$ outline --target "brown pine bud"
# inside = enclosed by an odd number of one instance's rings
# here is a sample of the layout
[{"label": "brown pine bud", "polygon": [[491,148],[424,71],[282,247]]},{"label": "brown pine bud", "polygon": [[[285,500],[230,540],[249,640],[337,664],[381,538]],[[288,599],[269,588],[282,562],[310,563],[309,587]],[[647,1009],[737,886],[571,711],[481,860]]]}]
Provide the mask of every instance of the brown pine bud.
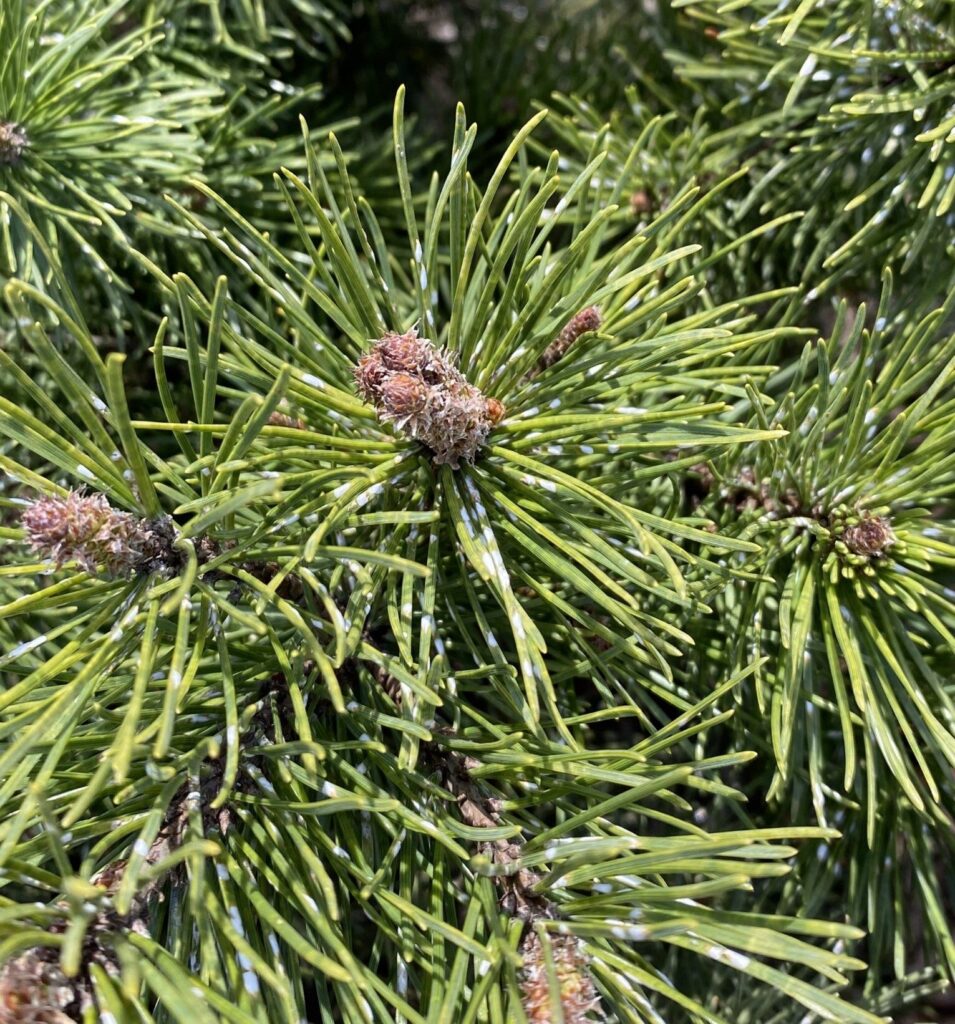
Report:
[{"label": "brown pine bud", "polygon": [[400,708],[403,700],[402,685],[395,677],[391,675],[382,667],[377,667],[372,670],[372,673],[384,692],[391,700],[395,706]]},{"label": "brown pine bud", "polygon": [[420,419],[424,415],[431,389],[419,376],[404,372],[396,372],[387,377],[381,387],[380,403],[392,420],[400,426],[412,417]]},{"label": "brown pine bud", "polygon": [[378,341],[376,345],[377,356],[386,370],[392,372],[402,372],[413,375],[421,376],[430,361],[430,355],[422,344],[415,329],[403,335],[393,334],[387,335]]},{"label": "brown pine bud", "polygon": [[653,202],[649,193],[643,189],[638,189],[630,196],[630,208],[632,213],[636,216],[651,211],[653,207]]},{"label": "brown pine bud", "polygon": [[8,122],[0,122],[0,164],[13,165],[18,164],[28,144],[28,138],[24,129],[19,124]]},{"label": "brown pine bud", "polygon": [[551,991],[544,947],[536,931],[530,931],[521,945],[523,964],[521,982],[522,1005],[529,1024],[550,1024],[555,1019],[551,1008],[555,1002],[560,1006],[564,1024],[583,1024],[592,1018],[591,1013],[599,1010],[599,998],[589,970],[587,958],[578,939],[569,935],[550,935],[550,944],[557,984],[557,992]]},{"label": "brown pine bud", "polygon": [[595,332],[601,326],[602,320],[598,307],[592,306],[580,311],[566,324],[557,337],[545,351],[539,360],[536,368],[532,375],[542,372],[560,360],[582,335],[589,332]]},{"label": "brown pine bud", "polygon": [[85,495],[72,491],[65,497],[40,497],[22,513],[21,523],[26,531],[28,543],[37,554],[54,561],[58,567],[73,560],[90,573],[99,571],[108,576],[124,577],[138,571],[168,571],[178,566],[179,558],[172,545],[175,539],[171,521],[166,518],[151,521],[114,509],[103,494]]},{"label": "brown pine bud", "polygon": [[363,400],[376,405],[380,399],[381,386],[389,374],[389,370],[385,366],[379,353],[374,349],[369,353],[363,355],[355,368],[354,373],[358,394]]},{"label": "brown pine bud", "polygon": [[867,558],[876,558],[881,556],[897,541],[888,519],[877,515],[864,515],[857,524],[847,527],[840,537],[851,553]]}]

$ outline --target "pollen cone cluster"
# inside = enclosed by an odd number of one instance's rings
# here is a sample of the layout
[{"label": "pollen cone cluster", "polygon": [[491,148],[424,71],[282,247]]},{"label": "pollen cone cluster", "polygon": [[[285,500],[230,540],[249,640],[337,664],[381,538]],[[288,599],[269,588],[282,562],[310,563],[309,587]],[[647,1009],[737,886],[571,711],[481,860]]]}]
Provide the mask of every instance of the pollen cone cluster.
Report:
[{"label": "pollen cone cluster", "polygon": [[378,340],[369,352],[361,358],[354,372],[359,396],[374,405],[382,422],[392,422],[401,431],[429,448],[436,464],[457,468],[462,460],[472,462],[485,442],[491,429],[504,416],[504,407],[495,399],[489,399],[456,368],[448,354],[437,349],[430,340],[418,337],[415,329],[405,334],[389,334]]}]

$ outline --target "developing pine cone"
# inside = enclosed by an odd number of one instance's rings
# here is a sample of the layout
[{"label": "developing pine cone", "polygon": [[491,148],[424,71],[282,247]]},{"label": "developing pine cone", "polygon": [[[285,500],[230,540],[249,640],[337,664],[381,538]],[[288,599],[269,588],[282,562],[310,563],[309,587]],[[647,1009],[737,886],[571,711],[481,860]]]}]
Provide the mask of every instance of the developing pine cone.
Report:
[{"label": "developing pine cone", "polygon": [[170,571],[176,568],[178,556],[173,548],[174,536],[169,518],[148,520],[114,509],[103,494],[84,495],[78,492],[70,492],[63,498],[56,496],[38,498],[24,510],[21,521],[32,549],[41,556],[55,561],[58,567],[66,562],[75,561],[87,572],[100,571],[109,576],[120,578],[137,572]]},{"label": "developing pine cone", "polygon": [[268,422],[269,425],[277,426],[300,430],[305,430],[307,425],[301,418],[293,416],[281,411],[274,411],[270,416]]},{"label": "developing pine cone", "polygon": [[529,1024],[550,1024],[555,1018],[551,1008],[555,1002],[560,1006],[564,1024],[582,1024],[593,1019],[592,1012],[599,1011],[599,998],[590,973],[587,959],[577,938],[570,935],[551,934],[551,950],[558,990],[551,992],[544,948],[537,933],[531,930],[526,936],[521,947],[523,962],[521,981],[522,1006]]},{"label": "developing pine cone", "polygon": [[462,460],[473,462],[493,426],[503,418],[505,409],[498,400],[487,397],[456,368],[448,354],[435,348],[430,340],[419,338],[416,329],[402,335],[390,334],[378,340],[369,352],[361,358],[354,372],[359,395],[374,406],[381,421],[394,423],[403,433],[427,446],[433,454],[435,463],[457,468]]},{"label": "developing pine cone", "polygon": [[577,340],[585,333],[598,331],[603,319],[597,306],[590,306],[575,314],[562,329],[555,340],[548,347],[539,359],[536,367],[530,375],[533,376],[547,369],[560,360]]}]

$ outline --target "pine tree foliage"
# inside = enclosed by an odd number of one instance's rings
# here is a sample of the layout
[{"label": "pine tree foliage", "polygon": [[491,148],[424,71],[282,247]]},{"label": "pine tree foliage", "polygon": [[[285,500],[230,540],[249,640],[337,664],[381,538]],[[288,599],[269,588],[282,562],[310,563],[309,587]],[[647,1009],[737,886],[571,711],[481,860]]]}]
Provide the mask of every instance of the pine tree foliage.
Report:
[{"label": "pine tree foliage", "polygon": [[[607,445],[652,452],[682,444],[716,447],[774,434],[763,429],[741,431],[706,423],[701,417],[722,407],[668,399],[640,437],[640,419],[650,416],[620,405],[654,382],[662,350],[670,349],[690,365],[683,370],[688,385],[693,380],[692,366],[714,345],[747,344],[753,337],[706,326],[733,311],[707,311],[689,325],[662,326],[652,345],[622,344],[612,353],[587,351],[585,331],[554,367],[526,378],[584,293],[607,308],[601,331],[613,324],[614,292],[622,290],[624,306],[633,289],[651,274],[656,285],[661,271],[690,251],[659,255],[662,240],[640,238],[596,262],[586,229],[568,232],[565,247],[549,259],[550,275],[539,260],[508,268],[508,281],[525,280],[517,297],[501,269],[513,252],[529,261],[544,247],[558,216],[541,217],[557,183],[550,176],[518,196],[487,226],[488,242],[480,250],[481,210],[489,210],[488,193],[482,194],[463,174],[473,135],[460,118],[450,186],[434,190],[424,231],[431,245],[421,246],[413,212],[409,214],[409,246],[415,255],[405,272],[399,260],[368,259],[367,270],[356,259],[356,243],[315,205],[328,255],[327,295],[309,285],[288,259],[282,265],[293,281],[272,283],[285,296],[283,316],[296,325],[297,346],[284,342],[284,365],[243,334],[238,310],[233,318],[222,282],[209,301],[182,279],[172,282],[183,300],[185,350],[165,350],[156,338],[160,390],[164,379],[162,358],[183,357],[190,368],[196,406],[190,421],[168,422],[182,448],[182,459],[163,461],[143,447],[122,396],[121,361],[113,356],[104,365],[87,335],[76,338],[92,359],[106,402],[61,365],[62,387],[76,400],[73,416],[89,425],[90,439],[41,392],[35,398],[51,418],[55,412],[60,431],[11,404],[5,408],[5,432],[78,483],[87,482],[106,498],[96,504],[43,484],[52,497],[34,502],[21,517],[22,528],[35,557],[22,570],[27,576],[76,562],[81,571],[64,580],[63,598],[72,603],[82,593],[78,613],[45,634],[34,634],[30,613],[46,592],[27,594],[8,608],[32,635],[20,642],[15,663],[36,659],[36,667],[6,693],[7,706],[15,710],[20,700],[28,702],[10,718],[16,734],[6,751],[6,764],[38,763],[9,836],[16,844],[33,823],[30,794],[45,804],[70,739],[96,727],[100,713],[130,686],[120,666],[136,667],[131,681],[136,698],[124,714],[116,710],[120,727],[92,782],[63,807],[68,825],[106,799],[113,805],[138,756],[157,766],[153,809],[125,845],[135,847],[79,875],[87,887],[105,876],[116,887],[115,903],[92,904],[84,920],[70,920],[66,936],[73,936],[73,949],[92,941],[105,964],[106,979],[122,965],[110,914],[137,917],[137,878],[155,887],[153,876],[169,869],[161,855],[184,863],[192,855],[181,820],[190,811],[176,800],[191,786],[200,823],[213,815],[221,832],[240,827],[243,785],[256,784],[271,799],[282,776],[293,788],[275,810],[309,811],[325,816],[340,811],[397,812],[376,842],[373,819],[341,836],[362,836],[366,850],[334,844],[343,870],[352,863],[390,861],[389,871],[411,880],[419,870],[420,843],[409,843],[404,858],[397,837],[408,831],[426,838],[425,862],[438,868],[433,843],[440,841],[455,859],[446,869],[457,875],[471,868],[474,900],[483,886],[483,914],[463,934],[452,924],[458,898],[445,907],[445,896],[421,919],[473,959],[484,955],[473,935],[488,936],[501,927],[499,905],[483,880],[498,878],[514,918],[543,928],[546,921],[581,944],[576,969],[591,972],[598,991],[615,977],[614,965],[639,984],[616,986],[613,1002],[631,1003],[639,1014],[647,984],[689,1005],[672,985],[638,967],[627,941],[649,941],[658,934],[771,984],[831,1017],[855,1011],[748,955],[757,951],[752,934],[716,916],[711,927],[702,919],[686,934],[671,923],[685,912],[632,904],[634,885],[629,880],[603,881],[639,869],[640,856],[649,856],[657,874],[681,873],[680,863],[757,844],[744,861],[715,861],[713,879],[701,891],[683,882],[680,900],[724,887],[718,879],[730,874],[730,887],[761,873],[776,874],[774,862],[791,851],[767,846],[765,870],[748,862],[772,833],[731,833],[723,840],[687,833],[658,839],[676,866],[653,852],[658,845],[618,826],[577,835],[575,825],[605,818],[569,798],[578,787],[607,786],[607,812],[623,804],[614,787],[623,784],[631,814],[636,793],[672,800],[668,787],[709,768],[705,761],[677,767],[657,762],[664,735],[678,736],[703,710],[685,705],[677,719],[647,739],[649,777],[633,771],[647,759],[631,751],[624,758],[582,746],[578,719],[561,706],[544,659],[543,614],[532,620],[514,594],[511,578],[524,578],[543,604],[556,608],[555,626],[597,624],[602,612],[612,627],[602,629],[633,660],[665,669],[667,649],[676,650],[664,629],[642,619],[626,584],[646,589],[660,601],[692,601],[674,556],[673,537],[746,551],[748,546],[626,505],[559,467],[572,437],[571,459],[579,459],[590,420],[616,425],[618,441]],[[519,425],[506,436],[506,444],[489,445],[489,458],[452,470],[432,467],[432,455],[375,428],[374,419],[344,388],[360,351],[357,342],[369,334],[384,333],[386,315],[400,317],[401,308],[445,341],[459,331],[457,345],[473,379],[512,403],[503,381],[528,392],[525,405],[534,400],[554,409],[551,416],[517,407]],[[277,778],[239,753],[241,729],[265,728],[258,719],[272,702],[273,743],[301,755],[304,767],[328,758],[327,749],[348,749],[329,776],[309,780],[279,760]],[[558,822],[548,829],[506,822],[507,779],[518,765],[525,782],[545,792],[556,791]],[[231,922],[230,943],[249,965],[231,973],[246,995],[227,983],[227,973],[212,988],[243,1006],[262,981],[231,904],[209,907],[199,935],[216,919]],[[449,250],[459,258],[446,282],[451,308],[446,327],[438,330],[440,287],[436,298],[427,286],[443,193],[449,211]],[[791,938],[772,938],[776,923],[770,922],[768,955],[822,969],[834,981],[845,980],[842,970],[859,964]],[[320,993],[337,976],[354,998],[355,968],[343,935],[319,941]],[[75,664],[78,640],[60,646],[60,637],[97,636],[95,656],[65,685],[42,699],[53,663]],[[376,770],[407,773],[428,771],[400,802],[376,787],[367,758],[374,751],[385,757]],[[289,286],[294,282],[342,331],[340,348],[296,307]],[[415,900],[381,887],[382,907],[357,894],[388,937],[390,920],[397,910],[413,911]],[[567,492],[559,518],[581,537],[577,551],[562,545],[539,494]],[[434,771],[457,799],[465,824],[454,827],[431,807]],[[550,894],[560,880],[561,900],[571,898],[577,885],[613,898],[564,917]],[[244,894],[261,892],[252,849],[237,848],[233,880]],[[380,651],[367,628],[377,602],[405,643]],[[397,974],[393,986],[367,978],[367,998],[387,999],[404,1012],[405,1002]],[[317,734],[306,713],[310,700],[326,699],[330,722],[346,726]],[[626,571],[620,553],[624,528],[652,571]],[[273,653],[266,673],[254,664],[244,668],[251,640],[268,640]],[[219,373],[242,387],[221,385],[237,409],[231,421],[217,424]],[[281,982],[275,1004],[301,1012],[305,988]],[[527,352],[502,356],[508,336],[517,337],[513,328],[494,330],[494,321],[516,321]],[[472,647],[473,668],[464,661],[449,678],[446,652],[452,644]],[[471,202],[471,235],[455,236],[453,205]],[[458,999],[483,1000],[488,982],[467,993],[464,986],[476,965],[461,964]],[[303,423],[268,425],[288,395]],[[468,612],[488,624],[483,644],[457,625]],[[619,366],[614,383],[585,370],[613,358]],[[209,313],[207,344],[200,348],[192,309]],[[225,690],[202,677],[208,644]],[[400,180],[404,180],[401,106],[396,107],[396,146]],[[11,285],[14,306],[26,321],[30,291]],[[296,664],[316,689],[286,690]],[[376,722],[395,730],[392,749],[367,730]],[[196,864],[213,851],[201,828],[194,837]],[[269,901],[278,935],[287,938],[297,933]],[[39,324],[26,331],[31,345],[53,351]],[[746,669],[704,701],[704,708],[750,675]],[[201,749],[224,764],[204,780]],[[478,710],[491,693],[498,710],[494,726]],[[534,777],[533,751],[559,775]],[[278,697],[290,702],[295,724],[276,718]],[[550,460],[535,457],[534,430],[548,442]],[[663,289],[672,302],[688,289],[686,277]],[[343,1013],[357,1013],[343,993],[326,994]],[[340,903],[347,897],[331,882],[322,898]],[[837,936],[832,927],[815,926],[794,934]],[[566,798],[558,798],[558,776],[575,780]],[[549,297],[563,284],[564,305],[549,310]],[[103,1000],[113,981],[89,981]],[[205,743],[199,741],[193,717],[205,719]],[[509,842],[522,831],[536,833],[529,843]],[[367,439],[349,435],[349,419],[362,428]],[[165,503],[179,517],[176,527],[163,517]],[[546,387],[557,365],[566,380]],[[452,836],[478,843],[471,855]],[[107,637],[98,636],[102,623],[118,621]],[[242,677],[258,700],[242,699]],[[518,499],[505,498],[500,487],[508,481]],[[521,991],[512,961],[509,989]],[[661,816],[668,833],[677,825],[671,814]],[[497,607],[482,601],[479,589],[489,591]],[[399,949],[379,952],[394,965]],[[747,759],[745,751],[713,767]],[[77,999],[94,997],[78,982]],[[424,1006],[427,984],[414,985]],[[619,528],[599,526],[600,512]],[[500,764],[490,755],[504,740]],[[323,197],[340,220],[331,192]],[[302,836],[303,848],[313,848],[315,837]],[[636,254],[653,257],[634,269]],[[487,775],[492,796],[479,789]],[[578,353],[585,368],[572,373]],[[53,744],[41,763],[38,749]],[[622,706],[616,714],[642,714]],[[8,463],[14,476],[26,468]],[[503,433],[509,421],[506,413],[498,428]],[[652,683],[665,696],[670,686]]]},{"label": "pine tree foliage", "polygon": [[3,275],[43,281],[52,263],[62,264],[59,246],[68,247],[110,284],[114,280],[99,250],[103,241],[124,239],[123,219],[133,211],[144,213],[158,204],[164,184],[198,172],[201,167],[197,123],[207,116],[219,91],[214,86],[170,66],[150,70],[145,57],[161,38],[155,23],[141,23],[121,32],[116,23],[125,3],[31,4],[24,0],[10,0],[0,13],[0,47],[4,55],[0,85],[0,178],[3,190]]},{"label": "pine tree foliage", "polygon": [[[272,184],[272,174],[282,164],[302,169],[300,113],[319,102],[321,81],[300,85],[284,81],[282,36],[293,13],[317,23],[312,38],[327,50],[345,30],[327,5],[293,6],[265,20],[263,8],[238,4],[232,15],[210,5],[205,19],[197,19],[195,5],[136,2],[47,3],[37,6],[18,0],[3,9],[5,65],[0,106],[5,112],[0,138],[0,181],[4,215],[4,256],[0,274],[28,280],[63,301],[87,291],[91,279],[98,281],[112,334],[141,336],[150,330],[133,295],[142,288],[136,264],[179,265],[212,286],[217,270],[209,255],[189,248],[170,218],[169,193],[201,212],[204,201],[194,185],[199,180],[229,194],[234,204],[263,228],[282,234],[274,215],[283,200]],[[354,117],[340,117],[315,124],[320,135],[353,127]],[[366,154],[366,178],[374,179],[374,158]],[[235,64],[237,50],[248,58]]]},{"label": "pine tree foliage", "polygon": [[[697,230],[711,245],[711,257],[696,279],[704,283],[711,302],[727,302],[753,291],[765,292],[765,300],[781,310],[798,308],[803,300],[797,288],[779,288],[780,283],[795,281],[779,264],[789,262],[789,247],[780,245],[801,217],[797,210],[760,216],[747,209],[751,181],[728,147],[718,146],[704,106],[691,113],[676,104],[661,111],[657,98],[631,86],[608,120],[592,103],[580,96],[557,94],[548,103],[553,112],[543,128],[551,137],[537,144],[537,152],[543,157],[550,141],[561,149],[561,168],[566,174],[580,173],[598,150],[607,153],[591,185],[597,202],[615,197],[618,208],[613,218],[613,231],[623,237],[638,232],[668,210],[671,203],[690,185],[708,196]],[[772,311],[764,317],[767,323],[788,322],[782,312]],[[776,358],[777,349],[771,343],[765,350],[770,358]]]},{"label": "pine tree foliage", "polygon": [[9,0],[0,11],[0,281],[0,1024],[197,1021],[447,1024],[792,1024],[939,1021],[939,996],[955,977],[955,763],[953,537],[952,7],[938,0],[629,3],[345,0]]},{"label": "pine tree foliage", "polygon": [[677,72],[700,84],[721,120],[711,144],[727,145],[752,166],[752,190],[747,204],[763,213],[797,210],[804,212],[794,236],[791,275],[818,291],[845,277],[870,294],[884,264],[894,261],[903,273],[951,256],[955,169],[952,103],[955,96],[955,19],[947,2],[809,2],[763,0],[744,6],[705,1],[683,5],[690,18],[698,18],[713,41],[712,52],[676,57]]},{"label": "pine tree foliage", "polygon": [[[938,805],[953,763],[951,700],[925,652],[950,648],[949,604],[938,574],[952,559],[950,525],[939,513],[952,485],[947,420],[953,362],[952,339],[936,330],[951,308],[889,324],[887,294],[871,331],[865,329],[865,310],[839,310],[831,340],[806,347],[774,409],[756,408],[756,424],[786,426],[786,439],[713,466],[713,478],[701,471],[714,503],[727,507],[722,516],[778,533],[763,549],[765,557],[786,559],[788,564],[760,564],[760,582],[740,584],[744,593],[722,595],[737,607],[723,621],[751,622],[782,643],[772,660],[776,675],[756,697],[769,715],[783,785],[792,772],[795,735],[801,732],[808,759],[820,819],[824,821],[823,784],[850,791],[857,773],[857,750],[872,775],[887,769],[916,810]],[[814,703],[815,680],[823,681],[841,722],[842,786],[830,775],[835,759],[824,753],[826,725],[811,718],[797,729],[795,720],[808,697],[814,714],[825,710]],[[857,744],[853,717],[861,716],[863,742]],[[824,663],[813,665],[812,649],[824,656]],[[869,802],[870,831],[878,805]],[[745,648],[736,657],[747,662],[752,652]],[[930,767],[925,753],[938,760]]]},{"label": "pine tree foliage", "polygon": [[135,17],[147,22],[155,21],[164,25],[173,48],[199,58],[210,49],[227,53],[239,66],[238,74],[248,74],[247,62],[265,70],[274,70],[300,52],[314,58],[333,52],[342,40],[347,40],[350,36],[344,5],[334,0],[220,0],[198,5],[185,3],[181,0],[134,0]]},{"label": "pine tree foliage", "polygon": [[890,319],[891,297],[888,285],[869,329],[864,309],[839,311],[830,341],[808,345],[786,376],[769,384],[780,396],[774,408],[754,406],[754,424],[786,426],[787,438],[770,446],[751,445],[733,457],[698,466],[693,503],[727,529],[735,522],[745,537],[764,540],[754,575],[722,591],[716,603],[720,636],[711,638],[743,664],[766,654],[747,714],[765,722],[761,729],[750,719],[744,729],[763,736],[778,770],[767,795],[811,800],[816,820],[843,828],[850,836],[835,853],[845,857],[859,904],[873,932],[901,944],[912,930],[908,909],[898,900],[877,899],[890,873],[873,852],[881,847],[896,872],[915,868],[927,902],[927,925],[937,957],[951,965],[951,943],[940,893],[948,883],[941,870],[951,800],[953,711],[944,673],[952,652],[950,589],[947,582],[952,550],[946,506],[950,485],[946,416],[953,367],[950,334],[938,329],[950,317],[950,307]]}]

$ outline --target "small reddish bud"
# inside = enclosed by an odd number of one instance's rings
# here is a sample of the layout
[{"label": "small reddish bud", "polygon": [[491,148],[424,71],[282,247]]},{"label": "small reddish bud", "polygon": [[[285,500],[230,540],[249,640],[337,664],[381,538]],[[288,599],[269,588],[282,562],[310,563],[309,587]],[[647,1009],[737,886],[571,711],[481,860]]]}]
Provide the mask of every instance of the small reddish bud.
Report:
[{"label": "small reddish bud", "polygon": [[630,196],[630,207],[631,211],[634,215],[638,215],[649,212],[653,209],[653,202],[649,193],[643,189],[638,189]]},{"label": "small reddish bud", "polygon": [[361,357],[354,371],[356,386],[359,396],[365,401],[376,404],[380,398],[381,387],[389,372],[378,354],[374,351]]},{"label": "small reddish bud", "polygon": [[381,402],[395,422],[399,423],[409,418],[422,416],[427,405],[430,389],[418,376],[405,372],[397,372],[387,377],[381,387]]},{"label": "small reddish bud", "polygon": [[428,353],[424,349],[415,329],[403,335],[393,334],[384,336],[376,345],[377,354],[383,366],[387,371],[404,373],[421,376],[430,359]]},{"label": "small reddish bud", "polygon": [[496,425],[502,421],[506,413],[505,405],[495,398],[489,398],[486,403],[487,413],[492,424]]}]

